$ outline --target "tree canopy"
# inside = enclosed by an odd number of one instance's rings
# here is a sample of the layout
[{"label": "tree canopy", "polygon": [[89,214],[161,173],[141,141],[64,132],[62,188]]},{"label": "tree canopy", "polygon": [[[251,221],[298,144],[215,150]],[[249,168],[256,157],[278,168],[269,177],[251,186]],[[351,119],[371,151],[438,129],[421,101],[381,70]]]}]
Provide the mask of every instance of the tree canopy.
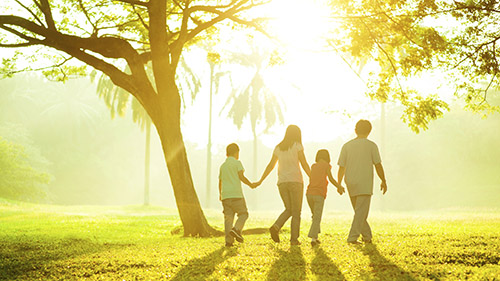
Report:
[{"label": "tree canopy", "polygon": [[[337,32],[329,38],[330,45],[342,54],[346,54],[354,69],[356,65],[368,65],[371,61],[375,66],[370,68],[370,76],[366,81],[371,97],[383,102],[390,100],[399,101],[405,108],[403,118],[414,131],[427,128],[429,122],[443,115],[450,107],[441,97],[445,91],[452,92],[458,98],[464,101],[468,109],[486,114],[500,111],[500,106],[489,102],[488,96],[494,94],[493,90],[498,89],[500,81],[498,75],[500,68],[497,57],[500,53],[496,45],[500,37],[499,21],[500,17],[500,2],[486,0],[464,1],[407,0],[399,1],[357,1],[331,0],[332,16],[338,23]],[[427,83],[424,74],[429,74],[440,79],[448,88],[436,88],[432,91],[425,93],[417,87]]]}]

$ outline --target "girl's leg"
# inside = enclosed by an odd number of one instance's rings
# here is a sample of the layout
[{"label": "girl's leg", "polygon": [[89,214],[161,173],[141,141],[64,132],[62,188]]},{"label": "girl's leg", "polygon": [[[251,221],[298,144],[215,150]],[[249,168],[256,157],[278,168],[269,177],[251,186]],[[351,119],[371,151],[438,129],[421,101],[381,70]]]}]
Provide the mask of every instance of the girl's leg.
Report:
[{"label": "girl's leg", "polygon": [[302,207],[303,195],[303,183],[290,183],[290,188],[291,210],[291,214],[292,218],[291,223],[291,242],[297,242],[300,234],[301,209]]},{"label": "girl's leg", "polygon": [[291,196],[290,192],[289,183],[282,183],[277,187],[279,188],[279,192],[285,207],[285,210],[282,212],[273,225],[275,227],[279,230],[286,222],[290,217],[292,214],[291,208],[292,204],[291,201]]},{"label": "girl's leg", "polygon": [[318,195],[308,195],[307,198],[310,203],[312,215],[312,222],[308,237],[315,239],[317,239],[318,235],[321,231],[320,226],[322,215],[324,204],[324,199],[322,196]]},{"label": "girl's leg", "polygon": [[311,211],[312,217],[312,222],[308,235],[308,237],[315,239],[317,238],[317,236],[315,237],[313,233],[314,225],[314,220],[315,216],[314,209],[315,211],[314,204],[314,199],[312,195],[306,195],[306,198]]}]

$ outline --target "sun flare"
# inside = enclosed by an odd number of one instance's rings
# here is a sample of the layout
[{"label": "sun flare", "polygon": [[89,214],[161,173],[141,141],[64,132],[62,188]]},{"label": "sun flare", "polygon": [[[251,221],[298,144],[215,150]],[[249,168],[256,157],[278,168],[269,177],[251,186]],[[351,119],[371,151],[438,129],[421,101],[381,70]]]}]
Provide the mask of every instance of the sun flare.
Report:
[{"label": "sun flare", "polygon": [[329,9],[324,1],[315,1],[317,0],[307,1],[306,5],[304,1],[292,0],[273,0],[265,9],[268,17],[271,18],[269,23],[270,31],[278,40],[288,48],[294,48],[312,50],[317,50],[324,45],[323,37],[331,30],[333,24],[330,19]]}]

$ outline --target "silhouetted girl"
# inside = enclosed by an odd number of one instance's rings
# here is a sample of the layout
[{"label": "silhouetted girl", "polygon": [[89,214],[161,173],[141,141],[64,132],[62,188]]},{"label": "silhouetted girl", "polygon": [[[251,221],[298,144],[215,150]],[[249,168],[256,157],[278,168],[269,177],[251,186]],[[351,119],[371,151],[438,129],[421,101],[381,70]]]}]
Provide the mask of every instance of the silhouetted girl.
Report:
[{"label": "silhouetted girl", "polygon": [[318,235],[320,232],[320,226],[322,214],[327,192],[328,180],[335,186],[337,187],[337,191],[341,196],[345,190],[338,182],[334,180],[331,173],[330,156],[328,150],[322,149],[317,152],[315,162],[311,167],[310,183],[306,192],[307,201],[312,213],[312,222],[308,236],[311,238],[311,245],[314,246],[320,243],[318,239]]},{"label": "silhouetted girl", "polygon": [[291,234],[290,241],[291,245],[301,245],[298,240],[300,229],[300,220],[303,196],[303,182],[302,173],[300,169],[300,164],[308,176],[310,175],[310,168],[305,157],[301,139],[301,132],[299,127],[295,125],[290,125],[287,129],[284,138],[275,148],[271,159],[258,183],[260,185],[263,181],[275,167],[278,162],[278,183],[279,192],[284,204],[285,209],[270,228],[271,237],[275,242],[279,242],[279,230],[291,216]]}]

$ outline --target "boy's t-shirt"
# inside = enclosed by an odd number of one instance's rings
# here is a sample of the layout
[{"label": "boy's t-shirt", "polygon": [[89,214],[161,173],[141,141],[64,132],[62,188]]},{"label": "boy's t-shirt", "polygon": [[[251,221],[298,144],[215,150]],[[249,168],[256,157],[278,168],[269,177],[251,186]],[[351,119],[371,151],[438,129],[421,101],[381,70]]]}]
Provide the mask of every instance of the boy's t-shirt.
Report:
[{"label": "boy's t-shirt", "polygon": [[244,171],[243,165],[240,161],[230,155],[220,167],[219,179],[221,180],[221,200],[232,198],[244,198],[242,190],[241,183],[238,173],[240,171]]},{"label": "boy's t-shirt", "polygon": [[365,138],[356,138],[344,144],[341,151],[338,161],[338,165],[345,168],[345,180],[349,194],[349,196],[368,195],[373,195],[373,178],[374,174],[373,169],[373,165],[381,163],[381,159],[377,145],[373,142]]},{"label": "boy's t-shirt", "polygon": [[331,168],[331,165],[329,163],[322,161],[314,163],[311,167],[311,172],[310,183],[307,188],[306,195],[318,195],[322,196],[326,199],[327,192],[328,180],[327,178],[328,172]]},{"label": "boy's t-shirt", "polygon": [[304,150],[303,146],[299,143],[294,143],[288,150],[282,151],[277,145],[273,151],[273,155],[276,155],[278,159],[278,184],[286,182],[294,182],[303,183],[302,173],[300,169],[298,156],[300,151]]}]

